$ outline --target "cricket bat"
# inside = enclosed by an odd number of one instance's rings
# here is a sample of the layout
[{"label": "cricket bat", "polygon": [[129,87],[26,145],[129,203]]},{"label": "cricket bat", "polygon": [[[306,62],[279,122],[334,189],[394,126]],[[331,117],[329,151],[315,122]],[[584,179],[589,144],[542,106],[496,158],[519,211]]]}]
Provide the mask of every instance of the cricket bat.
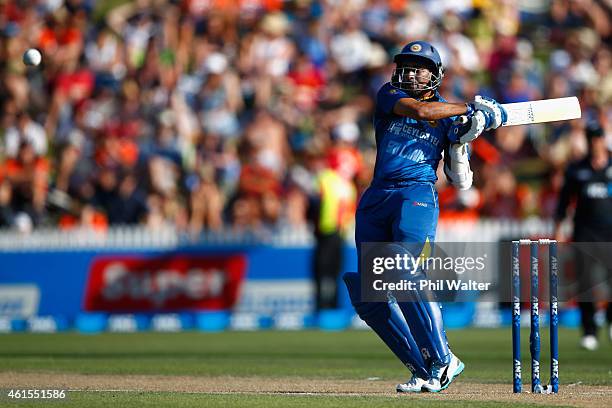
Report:
[{"label": "cricket bat", "polygon": [[506,104],[502,104],[508,114],[507,121],[501,126],[509,126],[531,124],[537,123],[576,119],[581,117],[581,109],[577,97],[566,97],[564,98],[548,99],[524,102]]}]

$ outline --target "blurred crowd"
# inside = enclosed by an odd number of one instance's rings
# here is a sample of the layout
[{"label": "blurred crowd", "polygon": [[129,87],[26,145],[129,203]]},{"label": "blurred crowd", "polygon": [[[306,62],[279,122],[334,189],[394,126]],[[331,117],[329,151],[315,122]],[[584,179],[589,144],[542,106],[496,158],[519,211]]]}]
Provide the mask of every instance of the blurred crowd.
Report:
[{"label": "blurred crowd", "polygon": [[[205,230],[298,227],[309,225],[309,204],[319,193],[318,174],[329,168],[353,181],[359,193],[368,185],[373,170],[375,144],[371,119],[377,89],[391,78],[393,55],[406,43],[419,38],[432,42],[440,51],[447,71],[440,93],[451,102],[470,101],[477,94],[492,96],[502,103],[577,95],[580,99],[584,119],[547,125],[501,128],[480,137],[473,145],[472,165],[475,172],[475,187],[463,193],[452,188],[440,171],[439,183],[442,221],[450,219],[549,217],[553,215],[565,165],[586,153],[585,124],[597,120],[609,133],[612,116],[611,10],[605,0],[453,0],[178,0],[172,1],[0,0],[0,226],[28,231],[36,227],[58,226],[64,229],[84,227],[102,230],[116,224],[145,224],[153,229],[168,224],[195,235]],[[40,67],[25,67],[20,58],[28,47],[37,47],[44,56]]]}]

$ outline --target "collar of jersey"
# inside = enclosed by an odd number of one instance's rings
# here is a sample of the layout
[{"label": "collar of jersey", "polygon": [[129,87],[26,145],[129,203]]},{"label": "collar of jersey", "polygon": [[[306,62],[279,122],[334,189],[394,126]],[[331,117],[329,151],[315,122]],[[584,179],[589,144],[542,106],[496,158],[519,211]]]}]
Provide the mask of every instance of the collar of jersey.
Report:
[{"label": "collar of jersey", "polygon": [[419,101],[426,101],[435,100],[439,99],[439,95],[437,91],[435,91],[431,96],[424,98],[420,98]]}]

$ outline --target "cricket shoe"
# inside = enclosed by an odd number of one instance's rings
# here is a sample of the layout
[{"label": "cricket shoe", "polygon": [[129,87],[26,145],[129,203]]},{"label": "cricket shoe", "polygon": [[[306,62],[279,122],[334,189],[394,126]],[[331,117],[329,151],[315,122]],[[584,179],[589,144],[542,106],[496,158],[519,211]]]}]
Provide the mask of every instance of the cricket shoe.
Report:
[{"label": "cricket shoe", "polygon": [[439,392],[446,389],[456,377],[462,373],[465,367],[464,363],[453,354],[451,354],[451,362],[447,365],[442,365],[434,363],[432,366],[431,377],[424,387],[428,392]]},{"label": "cricket shoe", "polygon": [[419,393],[424,391],[424,387],[427,383],[427,380],[421,378],[413,374],[412,378],[408,382],[397,385],[396,390],[399,393]]}]

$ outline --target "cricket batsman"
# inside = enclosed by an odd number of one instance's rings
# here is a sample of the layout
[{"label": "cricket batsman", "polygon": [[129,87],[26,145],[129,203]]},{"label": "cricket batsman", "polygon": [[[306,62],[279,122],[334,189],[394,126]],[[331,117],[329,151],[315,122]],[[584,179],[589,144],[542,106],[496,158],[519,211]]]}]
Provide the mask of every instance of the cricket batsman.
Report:
[{"label": "cricket batsman", "polygon": [[[416,40],[406,45],[394,58],[396,66],[389,83],[384,84],[378,92],[374,120],[377,148],[377,155],[373,180],[361,198],[356,213],[356,245],[361,260],[361,244],[369,242],[389,242],[418,243],[421,252],[426,244],[434,242],[439,211],[437,193],[434,186],[437,179],[436,170],[444,150],[444,172],[451,183],[461,190],[471,188],[473,176],[469,163],[468,143],[474,140],[485,130],[496,129],[506,120],[507,114],[502,106],[493,99],[477,96],[472,103],[447,103],[437,92],[445,73],[439,53],[430,43]],[[444,330],[440,306],[436,301],[399,302],[390,295],[388,302],[363,302],[361,296],[360,273],[364,273],[360,263],[359,273],[346,273],[343,278],[347,286],[353,306],[358,314],[378,335],[412,373],[411,380],[397,386],[397,392],[438,392],[447,388],[456,376],[463,371],[464,365],[450,350]]]}]

